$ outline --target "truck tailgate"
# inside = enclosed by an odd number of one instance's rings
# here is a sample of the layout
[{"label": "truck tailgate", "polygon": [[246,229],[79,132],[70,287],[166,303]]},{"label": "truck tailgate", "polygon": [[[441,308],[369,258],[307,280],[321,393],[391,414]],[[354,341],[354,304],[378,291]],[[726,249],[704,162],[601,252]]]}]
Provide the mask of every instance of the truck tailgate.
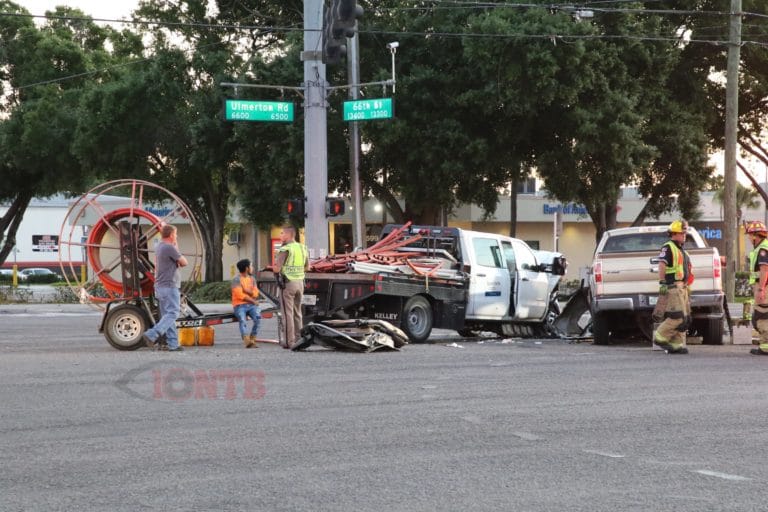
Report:
[{"label": "truck tailgate", "polygon": [[[601,278],[595,282],[597,295],[624,295],[632,293],[654,294],[658,292],[658,264],[650,262],[657,257],[659,253],[643,251],[630,253],[601,253],[596,256],[594,271],[597,277],[598,270]],[[692,288],[692,293],[699,291],[720,291],[722,286],[719,274],[715,277],[715,253],[711,248],[689,249],[695,279]]]}]

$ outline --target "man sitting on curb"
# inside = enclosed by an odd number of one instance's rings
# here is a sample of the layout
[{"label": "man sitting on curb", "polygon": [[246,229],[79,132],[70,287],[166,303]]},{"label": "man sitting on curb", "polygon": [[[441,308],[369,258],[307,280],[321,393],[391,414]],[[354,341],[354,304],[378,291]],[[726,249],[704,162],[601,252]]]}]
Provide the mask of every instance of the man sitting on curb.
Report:
[{"label": "man sitting on curb", "polygon": [[[240,273],[232,279],[231,290],[232,303],[235,315],[238,319],[240,332],[245,348],[257,348],[256,340],[261,318],[260,311],[257,305],[257,299],[259,295],[258,289],[252,276],[252,267],[249,259],[244,259],[237,262],[236,266]],[[248,335],[247,317],[252,319],[253,323],[249,334]]]}]

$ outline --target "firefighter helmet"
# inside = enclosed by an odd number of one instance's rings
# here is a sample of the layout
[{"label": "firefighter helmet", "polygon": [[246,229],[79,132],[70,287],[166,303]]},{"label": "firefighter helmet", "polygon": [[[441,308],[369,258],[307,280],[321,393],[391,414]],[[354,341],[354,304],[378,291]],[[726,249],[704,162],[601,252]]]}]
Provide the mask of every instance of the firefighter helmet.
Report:
[{"label": "firefighter helmet", "polygon": [[671,223],[668,227],[668,233],[687,233],[688,226],[686,221],[676,220]]},{"label": "firefighter helmet", "polygon": [[761,234],[764,236],[768,235],[768,229],[765,224],[761,221],[747,221],[745,230],[747,234]]}]

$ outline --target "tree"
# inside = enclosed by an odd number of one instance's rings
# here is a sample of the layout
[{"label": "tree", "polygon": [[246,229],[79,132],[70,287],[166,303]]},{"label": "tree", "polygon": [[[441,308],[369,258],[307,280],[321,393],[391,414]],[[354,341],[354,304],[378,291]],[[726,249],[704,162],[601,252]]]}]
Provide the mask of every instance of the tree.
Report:
[{"label": "tree", "polygon": [[[117,80],[92,89],[89,98],[89,115],[94,122],[81,124],[78,140],[78,154],[92,166],[109,168],[111,174],[145,178],[164,186],[179,196],[193,211],[200,226],[206,253],[206,280],[222,280],[222,250],[227,214],[234,198],[233,194],[246,172],[241,159],[244,141],[235,124],[224,120],[223,103],[231,92],[219,85],[243,76],[250,65],[242,55],[249,50],[243,41],[243,31],[232,26],[233,16],[249,17],[255,13],[268,17],[282,10],[263,2],[246,2],[219,7],[219,17],[208,14],[206,0],[183,0],[174,3],[150,0],[140,3],[137,16],[167,24],[163,29],[151,29],[147,35],[153,39],[149,52],[152,58],[146,67],[129,69]],[[258,52],[283,40],[279,34],[261,30],[251,32],[250,50]],[[216,24],[229,23],[228,27],[206,28],[201,22]],[[248,60],[260,60],[259,54],[252,54]],[[102,147],[113,148],[109,153],[101,152]],[[104,125],[114,129],[104,130]]]},{"label": "tree", "polygon": [[[71,149],[73,135],[80,120],[79,103],[86,83],[95,72],[115,61],[106,48],[110,43],[123,48],[121,35],[111,29],[98,27],[89,20],[51,19],[38,28],[27,15],[26,10],[6,0],[0,0],[0,11],[22,15],[0,17],[0,86],[4,87],[0,107],[0,164],[3,178],[0,182],[0,200],[9,202],[9,209],[0,219],[0,262],[5,261],[16,243],[17,230],[32,196],[48,196],[58,192],[78,191],[94,176],[84,172]],[[83,18],[83,12],[59,6],[54,15]]]}]

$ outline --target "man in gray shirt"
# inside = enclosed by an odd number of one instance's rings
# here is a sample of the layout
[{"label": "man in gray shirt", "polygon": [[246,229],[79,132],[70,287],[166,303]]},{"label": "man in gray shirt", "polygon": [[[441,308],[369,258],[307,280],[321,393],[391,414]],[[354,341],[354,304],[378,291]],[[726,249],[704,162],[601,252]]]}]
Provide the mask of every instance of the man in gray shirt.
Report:
[{"label": "man in gray shirt", "polygon": [[177,230],[173,225],[165,224],[161,229],[162,239],[156,249],[156,256],[154,292],[159,304],[160,320],[142,335],[147,346],[154,347],[158,339],[163,334],[166,338],[168,351],[181,351],[178,340],[178,335],[175,322],[180,313],[180,291],[181,279],[179,268],[187,265],[189,261],[178,251],[177,236]]}]

